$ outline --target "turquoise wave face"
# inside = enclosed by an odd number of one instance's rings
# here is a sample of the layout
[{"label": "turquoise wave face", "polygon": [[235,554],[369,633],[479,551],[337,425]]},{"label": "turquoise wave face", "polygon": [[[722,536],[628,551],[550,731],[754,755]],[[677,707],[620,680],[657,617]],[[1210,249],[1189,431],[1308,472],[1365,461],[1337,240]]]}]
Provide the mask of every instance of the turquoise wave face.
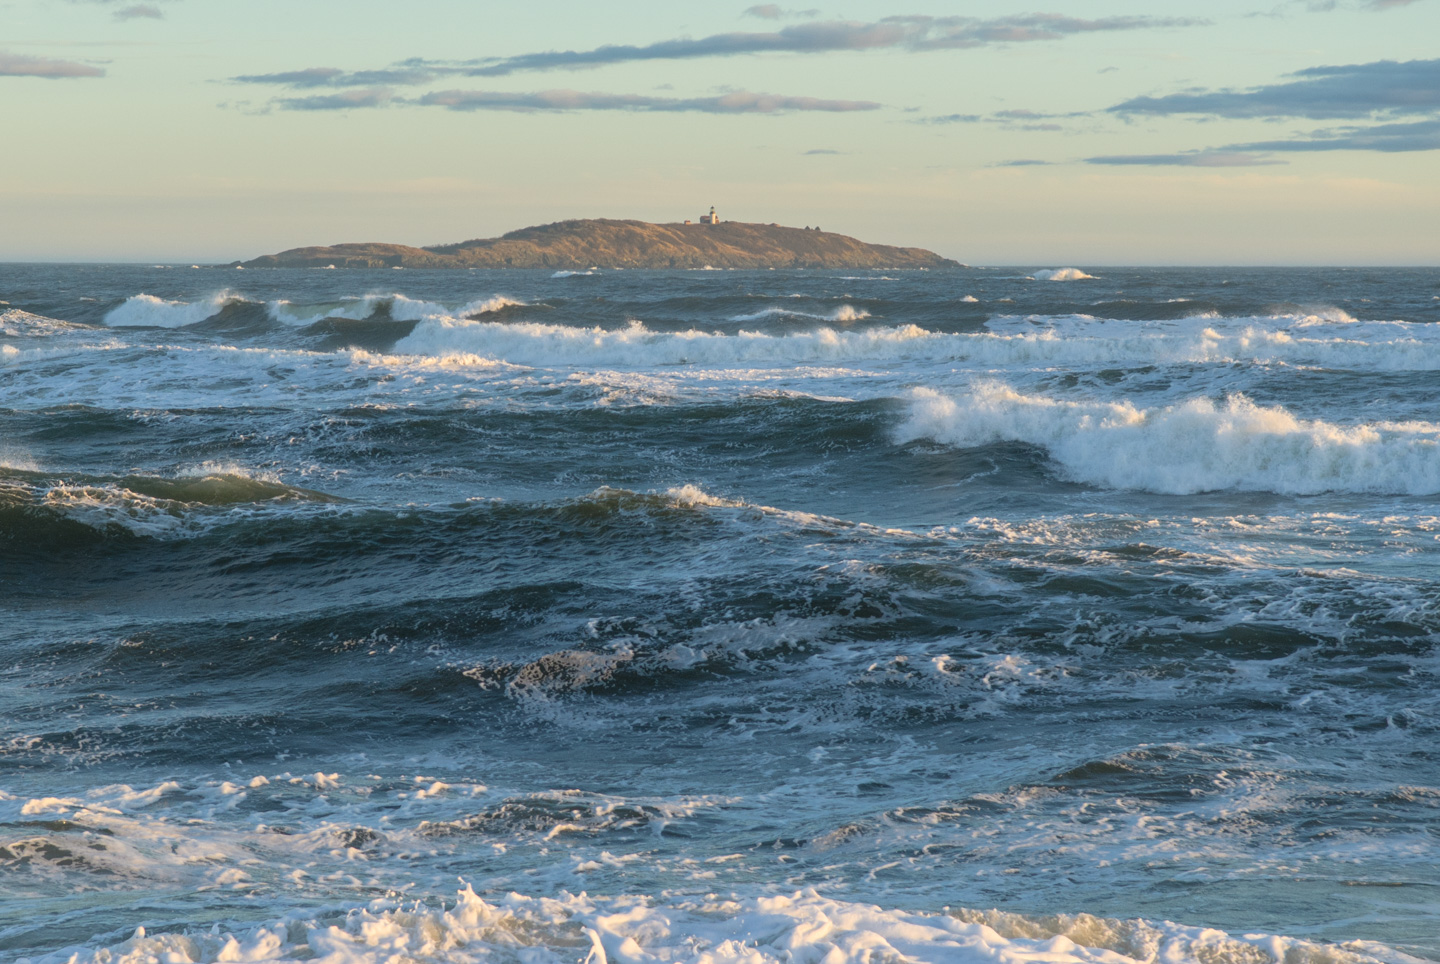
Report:
[{"label": "turquoise wave face", "polygon": [[1092,960],[1101,952],[1215,962],[1440,959],[1435,835],[1440,444],[1440,273],[1414,270],[1073,269],[1060,266],[937,272],[403,272],[291,271],[21,265],[0,278],[0,957],[19,960],[551,960],[956,958]]}]

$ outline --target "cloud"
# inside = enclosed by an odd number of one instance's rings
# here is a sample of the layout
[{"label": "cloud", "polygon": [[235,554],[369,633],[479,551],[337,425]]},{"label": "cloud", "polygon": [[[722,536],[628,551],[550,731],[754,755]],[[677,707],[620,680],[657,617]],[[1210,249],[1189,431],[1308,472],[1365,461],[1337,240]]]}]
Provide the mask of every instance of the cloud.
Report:
[{"label": "cloud", "polygon": [[1131,115],[1203,114],[1231,118],[1305,117],[1315,119],[1367,118],[1380,114],[1422,114],[1440,110],[1440,59],[1402,62],[1382,61],[1352,65],[1311,67],[1294,73],[1296,80],[1242,91],[1229,90],[1188,92],[1157,97],[1137,97],[1109,108],[1111,113]]},{"label": "cloud", "polygon": [[813,149],[803,152],[803,156],[834,155],[841,155],[843,152],[833,149]]},{"label": "cloud", "polygon": [[1014,159],[995,163],[992,167],[1019,167],[1042,166],[1050,166],[1053,162],[1036,159]]},{"label": "cloud", "polygon": [[1371,1],[1366,5],[1372,9],[1381,10],[1385,10],[1408,6],[1418,0],[1369,0]]},{"label": "cloud", "polygon": [[116,11],[114,15],[115,19],[123,21],[140,18],[147,19],[163,19],[163,13],[158,7],[147,4],[139,4]]},{"label": "cloud", "polygon": [[814,8],[802,10],[791,10],[781,7],[776,4],[765,4],[748,7],[742,15],[765,19],[776,20],[784,18],[811,18],[817,16],[820,11]]},{"label": "cloud", "polygon": [[556,111],[611,110],[646,112],[700,112],[716,114],[743,114],[797,111],[846,112],[880,109],[881,104],[867,101],[833,100],[738,91],[716,96],[693,98],[675,98],[562,90],[531,92],[515,92],[451,90],[426,93],[417,102],[429,106],[439,106],[458,111],[495,110],[526,112]]},{"label": "cloud", "polygon": [[[153,3],[133,3],[128,6],[115,11],[113,16],[116,21],[125,21],[137,19],[164,19],[164,12]],[[89,5],[99,5],[110,6],[122,0],[71,0],[72,3],[83,3]]]},{"label": "cloud", "polygon": [[1178,166],[1212,168],[1262,166],[1284,163],[1250,153],[1223,149],[1207,151],[1184,152],[1171,154],[1116,155],[1085,158],[1085,163],[1097,165],[1124,166]]},{"label": "cloud", "polygon": [[0,76],[27,76],[51,79],[94,77],[105,76],[105,70],[77,62],[29,56],[0,51]]},{"label": "cloud", "polygon": [[327,67],[315,67],[291,71],[257,75],[241,75],[230,78],[231,82],[283,86],[297,89],[318,88],[370,87],[393,85],[415,85],[429,83],[437,78],[437,71],[422,68],[398,67],[374,70],[350,71]]},{"label": "cloud", "polygon": [[1298,139],[1265,141],[1236,146],[1236,148],[1260,151],[1306,152],[1345,150],[1358,150],[1388,153],[1440,150],[1440,118],[1422,121],[1346,127],[1311,132]]},{"label": "cloud", "polygon": [[919,119],[916,123],[931,124],[936,125],[962,123],[977,123],[985,119],[982,115],[974,114],[962,114],[956,113],[947,115]]},{"label": "cloud", "polygon": [[383,107],[397,101],[394,91],[383,87],[345,90],[337,93],[293,98],[278,98],[273,103],[285,110],[314,111],[325,111]]},{"label": "cloud", "polygon": [[[472,76],[497,76],[523,71],[585,68],[630,62],[732,56],[772,52],[815,53],[897,48],[918,51],[971,48],[994,44],[1054,40],[1083,33],[1197,25],[1204,22],[1195,19],[1119,16],[1089,20],[1056,14],[1028,14],[990,19],[954,16],[940,17],[909,15],[888,17],[876,22],[827,21],[793,25],[768,33],[737,32],[717,34],[698,39],[677,38],[644,45],[605,45],[588,50],[548,51],[466,62]],[[769,10],[771,4],[750,10]]]},{"label": "cloud", "polygon": [[1063,126],[1049,121],[1055,118],[1069,118],[1089,116],[1088,112],[1075,112],[1056,114],[1038,112],[1026,109],[1006,109],[986,115],[968,114],[953,114],[917,119],[915,123],[934,125],[985,122],[1000,124],[1011,130],[1040,131],[1063,131]]}]

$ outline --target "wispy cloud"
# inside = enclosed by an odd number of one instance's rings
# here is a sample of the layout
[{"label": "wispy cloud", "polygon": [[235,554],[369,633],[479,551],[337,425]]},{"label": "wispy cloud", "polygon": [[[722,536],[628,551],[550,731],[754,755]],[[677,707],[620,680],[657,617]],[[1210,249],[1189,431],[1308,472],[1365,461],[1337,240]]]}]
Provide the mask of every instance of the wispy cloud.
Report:
[{"label": "wispy cloud", "polygon": [[1253,166],[1284,163],[1269,156],[1278,153],[1304,153],[1342,151],[1368,151],[1386,153],[1398,153],[1440,150],[1440,117],[1424,120],[1322,129],[1299,134],[1293,137],[1234,144],[1204,150],[1164,154],[1100,156],[1085,159],[1089,164],[1212,167]]},{"label": "wispy cloud", "polygon": [[103,69],[77,62],[15,54],[0,50],[0,76],[26,76],[53,79],[100,77],[106,75]]},{"label": "wispy cloud", "polygon": [[879,110],[883,105],[876,102],[826,99],[740,91],[707,97],[679,98],[556,89],[532,92],[511,92],[472,90],[446,90],[427,93],[417,98],[402,97],[392,88],[381,86],[294,97],[280,97],[270,101],[272,107],[295,111],[336,111],[403,106],[440,107],[455,111],[505,111],[525,113],[591,111],[668,112],[696,112],[716,114],[770,114],[799,111],[842,112]]},{"label": "wispy cloud", "polygon": [[1440,150],[1440,118],[1421,121],[1346,127],[1314,131],[1295,139],[1263,141],[1236,146],[1240,148],[1261,151],[1305,152],[1353,150],[1393,153]]},{"label": "wispy cloud", "polygon": [[1161,154],[1119,155],[1101,156],[1086,158],[1085,163],[1097,165],[1122,166],[1174,166],[1216,168],[1262,166],[1284,163],[1252,153],[1227,150],[1215,150]]},{"label": "wispy cloud", "polygon": [[833,149],[818,148],[809,150],[803,152],[803,156],[830,156],[841,155],[843,152]]},{"label": "wispy cloud", "polygon": [[936,125],[979,123],[985,119],[984,115],[955,113],[946,115],[917,119],[916,123]]},{"label": "wispy cloud", "polygon": [[824,21],[793,25],[771,32],[730,32],[697,39],[677,38],[644,45],[606,45],[587,50],[547,51],[465,62],[467,72],[476,76],[497,76],[523,71],[586,68],[641,61],[690,59],[781,52],[801,54],[900,48],[915,51],[956,50],[999,44],[1056,40],[1078,34],[1198,25],[1206,21],[1184,18],[1125,16],[1085,19],[1050,13],[1039,13],[988,19],[970,17],[905,15],[888,17],[876,22]]},{"label": "wispy cloud", "polygon": [[1408,6],[1419,0],[1371,0],[1367,5],[1372,9],[1385,10]]},{"label": "wispy cloud", "polygon": [[1440,59],[1402,62],[1384,61],[1350,65],[1312,67],[1291,74],[1297,80],[1245,90],[1193,91],[1157,97],[1137,97],[1109,108],[1112,113],[1131,115],[1199,114],[1233,118],[1304,117],[1314,119],[1368,118],[1380,114],[1419,114],[1440,110]]},{"label": "wispy cloud", "polygon": [[1043,166],[1050,166],[1053,162],[1037,159],[1014,159],[997,162],[991,166],[996,167],[1020,167]]},{"label": "wispy cloud", "polygon": [[957,113],[916,119],[915,123],[931,125],[965,124],[985,122],[999,124],[1013,130],[1040,131],[1051,132],[1065,130],[1061,124],[1053,123],[1053,119],[1064,119],[1091,116],[1088,112],[1047,113],[1024,109],[1005,109],[986,115]]},{"label": "wispy cloud", "polygon": [[[133,3],[113,12],[114,20],[124,21],[140,19],[149,19],[158,20],[164,18],[164,14],[160,7],[153,3]],[[124,0],[71,0],[72,3],[80,3],[99,6],[111,6]]]},{"label": "wispy cloud", "polygon": [[230,78],[231,82],[289,87],[295,89],[365,87],[393,85],[419,85],[435,81],[439,75],[435,70],[411,67],[395,67],[372,70],[350,71],[329,67],[314,67],[290,71],[255,75],[241,75]]},{"label": "wispy cloud", "polygon": [[882,104],[868,101],[835,100],[739,91],[715,96],[691,98],[676,98],[563,90],[516,92],[449,90],[424,94],[417,102],[429,106],[440,106],[459,111],[494,110],[529,112],[552,111],[578,111],[697,112],[720,114],[763,114],[796,111],[846,112],[877,110]]},{"label": "wispy cloud", "polygon": [[394,91],[383,87],[344,90],[336,93],[292,98],[280,98],[274,101],[274,105],[286,110],[311,111],[328,111],[385,107],[397,100]]},{"label": "wispy cloud", "polygon": [[795,10],[783,8],[776,4],[763,4],[749,7],[744,11],[743,15],[762,19],[777,20],[784,18],[809,18],[817,16],[821,12],[817,9],[813,8],[802,10]]},{"label": "wispy cloud", "polygon": [[136,19],[163,19],[163,13],[158,7],[148,4],[138,4],[115,11],[114,18],[122,21]]}]

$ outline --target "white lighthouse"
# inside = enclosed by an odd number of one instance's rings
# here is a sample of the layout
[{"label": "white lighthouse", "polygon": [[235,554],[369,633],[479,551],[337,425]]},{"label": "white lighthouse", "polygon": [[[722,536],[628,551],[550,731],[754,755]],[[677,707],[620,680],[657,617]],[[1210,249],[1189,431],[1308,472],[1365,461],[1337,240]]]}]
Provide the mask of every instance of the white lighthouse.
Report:
[{"label": "white lighthouse", "polygon": [[702,215],[700,219],[700,224],[712,224],[710,225],[721,223],[713,204],[708,215]]}]

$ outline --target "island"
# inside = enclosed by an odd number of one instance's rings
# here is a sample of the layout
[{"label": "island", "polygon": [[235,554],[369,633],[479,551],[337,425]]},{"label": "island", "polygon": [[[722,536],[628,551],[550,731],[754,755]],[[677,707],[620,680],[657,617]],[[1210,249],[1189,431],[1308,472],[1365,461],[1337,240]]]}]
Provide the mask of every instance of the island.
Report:
[{"label": "island", "polygon": [[524,228],[493,238],[423,247],[384,243],[353,243],[296,248],[230,265],[245,268],[336,268],[499,269],[514,268],[583,270],[588,268],[721,269],[813,268],[878,270],[951,268],[963,265],[924,249],[864,243],[849,236],[808,228],[720,220],[713,210],[697,222],[657,224],[634,220],[580,219]]}]

